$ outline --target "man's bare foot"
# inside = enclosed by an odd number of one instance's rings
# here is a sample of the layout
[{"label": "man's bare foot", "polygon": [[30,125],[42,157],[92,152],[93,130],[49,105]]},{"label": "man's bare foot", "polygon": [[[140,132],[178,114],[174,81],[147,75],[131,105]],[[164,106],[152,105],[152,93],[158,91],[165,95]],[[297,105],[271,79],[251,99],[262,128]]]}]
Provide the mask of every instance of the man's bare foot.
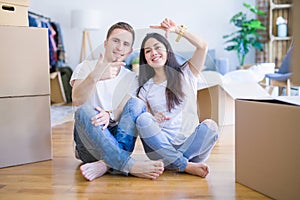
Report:
[{"label": "man's bare foot", "polygon": [[80,170],[82,174],[87,180],[91,181],[103,175],[108,171],[108,166],[104,163],[105,162],[101,160],[91,163],[87,163],[80,166]]},{"label": "man's bare foot", "polygon": [[185,170],[185,172],[193,175],[199,176],[203,178],[205,178],[209,172],[209,170],[208,166],[202,163],[196,163],[188,162],[187,166]]},{"label": "man's bare foot", "polygon": [[164,165],[162,161],[136,161],[135,163],[130,170],[130,174],[137,177],[149,179],[155,180],[156,179],[163,173],[164,169]]}]

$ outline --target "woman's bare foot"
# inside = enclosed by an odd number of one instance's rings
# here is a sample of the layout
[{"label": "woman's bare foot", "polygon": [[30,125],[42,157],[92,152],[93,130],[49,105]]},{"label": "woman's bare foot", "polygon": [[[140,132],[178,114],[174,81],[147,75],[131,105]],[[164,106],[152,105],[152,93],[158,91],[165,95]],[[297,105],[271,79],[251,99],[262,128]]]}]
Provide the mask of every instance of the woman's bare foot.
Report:
[{"label": "woman's bare foot", "polygon": [[97,178],[102,176],[103,175],[108,171],[108,167],[105,162],[101,160],[91,163],[87,163],[80,166],[80,170],[82,174],[87,180],[91,181]]},{"label": "woman's bare foot", "polygon": [[137,177],[142,178],[150,179],[154,180],[156,179],[163,173],[164,169],[164,165],[162,161],[136,161],[135,163],[130,170],[130,174]]},{"label": "woman's bare foot", "polygon": [[205,178],[209,172],[209,170],[208,166],[202,163],[196,163],[188,162],[187,166],[185,170],[185,172],[193,175],[199,176],[203,178]]}]

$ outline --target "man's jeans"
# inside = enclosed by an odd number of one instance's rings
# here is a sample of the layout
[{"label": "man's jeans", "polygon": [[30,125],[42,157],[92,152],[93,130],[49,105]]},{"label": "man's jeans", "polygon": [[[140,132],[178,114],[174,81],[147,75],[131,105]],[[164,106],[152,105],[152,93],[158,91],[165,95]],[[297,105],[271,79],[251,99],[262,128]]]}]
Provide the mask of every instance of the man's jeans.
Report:
[{"label": "man's jeans", "polygon": [[117,173],[115,170],[119,171],[124,174],[128,174],[135,161],[130,155],[132,154],[137,137],[136,122],[137,117],[142,113],[146,111],[146,106],[142,100],[132,97],[126,104],[124,108],[118,125],[112,127],[108,127],[108,129],[102,130],[103,126],[94,127],[91,123],[91,118],[99,112],[89,105],[81,105],[75,113],[74,138],[79,157],[84,163],[99,161],[97,160],[102,160],[114,170],[110,171],[112,173]]}]

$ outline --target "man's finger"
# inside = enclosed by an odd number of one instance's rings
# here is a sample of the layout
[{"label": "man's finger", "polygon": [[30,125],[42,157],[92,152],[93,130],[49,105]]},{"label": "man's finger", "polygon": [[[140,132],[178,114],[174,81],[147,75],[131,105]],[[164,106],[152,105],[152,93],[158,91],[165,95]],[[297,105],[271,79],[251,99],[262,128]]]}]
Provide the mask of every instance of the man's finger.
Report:
[{"label": "man's finger", "polygon": [[95,109],[100,112],[103,110],[104,109],[102,109],[98,106],[96,106]]},{"label": "man's finger", "polygon": [[109,123],[110,122],[106,123],[103,127],[102,130],[104,130],[108,127]]},{"label": "man's finger", "polygon": [[117,61],[110,64],[111,67],[119,67],[127,65],[126,64],[126,63],[121,61]]}]

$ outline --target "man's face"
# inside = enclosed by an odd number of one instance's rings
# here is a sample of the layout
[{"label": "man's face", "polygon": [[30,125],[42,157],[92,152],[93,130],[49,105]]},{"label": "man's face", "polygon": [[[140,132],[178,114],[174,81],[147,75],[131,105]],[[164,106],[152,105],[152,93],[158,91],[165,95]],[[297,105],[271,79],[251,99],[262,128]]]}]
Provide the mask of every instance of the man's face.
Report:
[{"label": "man's face", "polygon": [[131,33],[125,30],[121,29],[114,29],[108,39],[105,41],[104,46],[106,50],[105,53],[105,59],[107,62],[111,62],[122,61],[132,52],[132,48],[133,38]]}]

